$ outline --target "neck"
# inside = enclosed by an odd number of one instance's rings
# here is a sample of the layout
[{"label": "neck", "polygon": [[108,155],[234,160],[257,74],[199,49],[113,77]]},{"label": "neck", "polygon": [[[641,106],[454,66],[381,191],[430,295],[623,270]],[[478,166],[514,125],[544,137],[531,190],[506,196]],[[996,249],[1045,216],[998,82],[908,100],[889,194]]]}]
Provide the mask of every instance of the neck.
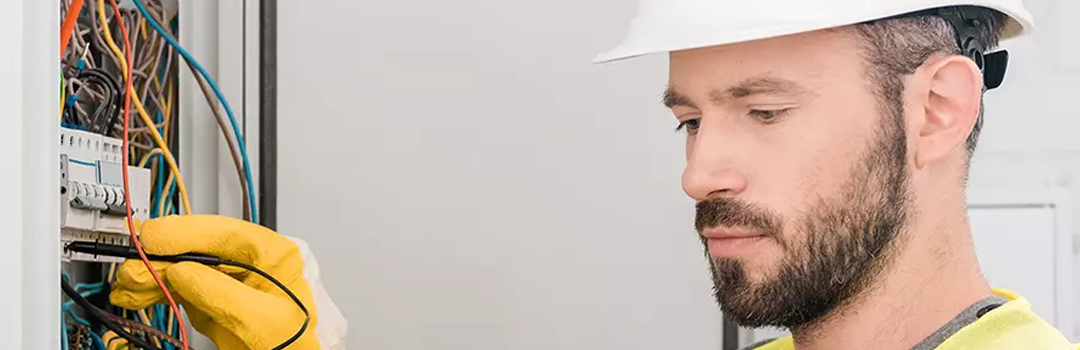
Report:
[{"label": "neck", "polygon": [[[972,304],[994,294],[979,270],[963,205],[959,205],[961,212],[948,214],[962,219],[952,223],[938,220],[915,220],[933,223],[921,225],[914,221],[899,243],[896,257],[881,273],[871,287],[817,323],[793,330],[796,349],[803,350],[829,349],[834,350],[860,349],[907,350],[926,338]],[[919,214],[934,216],[928,211]]]}]

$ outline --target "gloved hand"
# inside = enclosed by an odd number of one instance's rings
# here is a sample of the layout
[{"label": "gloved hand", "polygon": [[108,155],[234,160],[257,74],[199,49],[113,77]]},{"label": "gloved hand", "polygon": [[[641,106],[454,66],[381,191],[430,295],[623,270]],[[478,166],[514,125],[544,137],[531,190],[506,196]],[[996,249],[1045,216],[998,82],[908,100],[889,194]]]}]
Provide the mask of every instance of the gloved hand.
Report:
[{"label": "gloved hand", "polygon": [[[261,276],[235,267],[212,267],[192,262],[171,263],[153,262],[154,266],[177,302],[183,305],[194,328],[211,339],[220,350],[268,350],[287,340],[298,331],[304,320],[303,312],[283,291]],[[229,217],[201,215],[186,215],[165,217],[148,221],[142,226],[140,240],[147,254],[176,255],[186,253],[201,253],[251,265],[268,273],[289,288],[304,304],[311,314],[311,321],[302,337],[287,349],[318,350],[319,346],[315,333],[316,315],[311,286],[303,277],[303,261],[297,246],[287,238],[267,228]],[[109,300],[116,306],[134,310],[168,302],[141,260],[127,260],[119,269]]]}]

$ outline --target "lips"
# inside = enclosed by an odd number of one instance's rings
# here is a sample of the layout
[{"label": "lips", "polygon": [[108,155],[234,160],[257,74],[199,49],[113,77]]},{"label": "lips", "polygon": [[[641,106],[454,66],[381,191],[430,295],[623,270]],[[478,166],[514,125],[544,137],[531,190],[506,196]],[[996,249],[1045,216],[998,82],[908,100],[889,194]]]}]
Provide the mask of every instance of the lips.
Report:
[{"label": "lips", "polygon": [[709,255],[713,258],[734,258],[750,254],[758,250],[761,243],[765,241],[767,235],[736,229],[720,227],[712,227],[704,230],[701,234],[704,239]]},{"label": "lips", "polygon": [[764,237],[765,235],[737,229],[722,227],[711,227],[703,230],[701,234],[704,238],[712,240],[737,239],[757,238]]}]

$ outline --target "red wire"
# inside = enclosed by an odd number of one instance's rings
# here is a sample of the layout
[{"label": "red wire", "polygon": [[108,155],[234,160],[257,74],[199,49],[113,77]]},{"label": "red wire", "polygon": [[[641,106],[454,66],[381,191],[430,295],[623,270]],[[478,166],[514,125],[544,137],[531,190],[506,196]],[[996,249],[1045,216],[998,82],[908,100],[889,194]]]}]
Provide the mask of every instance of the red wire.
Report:
[{"label": "red wire", "polygon": [[109,0],[123,37],[125,56],[127,63],[127,72],[125,78],[127,97],[124,104],[122,149],[122,172],[126,217],[126,221],[133,244],[151,275],[168,300],[170,307],[175,315],[182,339],[183,350],[189,350],[189,342],[184,323],[179,309],[173,297],[161,278],[154,269],[150,261],[147,257],[135,232],[131,203],[128,165],[129,161],[129,145],[130,107],[133,97],[130,92],[132,91],[132,56],[131,47],[127,30],[115,0]]},{"label": "red wire", "polygon": [[74,27],[83,6],[84,0],[73,0],[71,6],[69,7],[60,31],[60,57],[63,58],[65,50],[74,31]]}]

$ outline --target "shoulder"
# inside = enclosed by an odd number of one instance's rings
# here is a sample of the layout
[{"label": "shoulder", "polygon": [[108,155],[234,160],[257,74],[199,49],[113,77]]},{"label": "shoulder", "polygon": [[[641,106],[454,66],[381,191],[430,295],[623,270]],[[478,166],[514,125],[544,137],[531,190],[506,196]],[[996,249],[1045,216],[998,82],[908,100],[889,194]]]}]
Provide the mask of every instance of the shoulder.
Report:
[{"label": "shoulder", "polygon": [[1070,343],[1062,332],[1033,312],[1027,300],[1021,297],[1014,297],[1006,303],[988,312],[974,322],[961,329],[938,346],[936,350],[982,349],[989,350],[995,349],[1068,350],[1077,349],[1077,345]]},{"label": "shoulder", "polygon": [[768,339],[754,343],[743,348],[740,350],[790,350],[794,349],[791,337],[790,337]]}]

